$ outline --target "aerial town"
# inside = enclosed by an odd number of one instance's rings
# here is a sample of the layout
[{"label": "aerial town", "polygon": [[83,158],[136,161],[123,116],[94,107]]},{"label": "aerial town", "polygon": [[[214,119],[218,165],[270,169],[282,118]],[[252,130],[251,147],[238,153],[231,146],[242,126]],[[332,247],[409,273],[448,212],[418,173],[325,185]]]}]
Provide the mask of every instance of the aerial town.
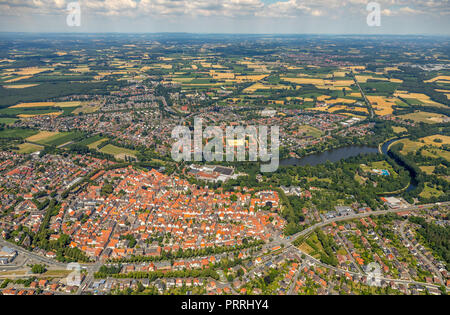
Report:
[{"label": "aerial town", "polygon": [[[112,41],[101,35],[88,37],[54,35],[48,43],[39,36],[0,36],[0,295],[447,295],[450,289],[450,169],[450,73],[447,38],[412,41],[400,36],[359,39],[348,35],[331,39],[318,36],[192,37],[188,35],[116,35]],[[224,136],[228,127],[279,126],[279,167],[271,173],[260,171],[261,160],[236,161],[223,158],[175,161],[171,156],[174,146],[173,130],[180,126],[192,131],[201,117],[204,127],[213,126],[224,132],[218,143],[228,148],[247,151],[262,140],[249,134],[232,142]],[[213,137],[204,138],[201,145],[209,146]]]}]

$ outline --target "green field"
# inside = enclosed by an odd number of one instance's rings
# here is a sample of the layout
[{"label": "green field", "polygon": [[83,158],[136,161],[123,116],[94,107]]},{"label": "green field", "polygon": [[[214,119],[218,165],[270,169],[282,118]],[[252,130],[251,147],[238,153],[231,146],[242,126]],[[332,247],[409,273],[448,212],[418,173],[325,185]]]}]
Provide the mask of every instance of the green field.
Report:
[{"label": "green field", "polygon": [[108,140],[107,138],[100,138],[100,139],[93,142],[87,145],[89,147],[87,148],[93,149],[97,149],[98,146],[102,143]]},{"label": "green field", "polygon": [[76,132],[62,132],[64,133],[59,133],[52,135],[49,136],[39,140],[35,141],[36,143],[44,145],[59,146],[61,145],[69,142],[80,136],[80,134]]},{"label": "green field", "polygon": [[8,125],[12,124],[19,119],[13,118],[0,118],[0,124],[3,124]]},{"label": "green field", "polygon": [[78,142],[78,144],[88,146],[102,139],[104,139],[105,138],[99,135],[94,135],[96,136],[89,137],[82,140]]},{"label": "green field", "polygon": [[423,190],[420,194],[421,197],[427,198],[434,197],[438,197],[444,194],[445,193],[435,188],[430,186],[430,183],[425,183],[424,189]]},{"label": "green field", "polygon": [[18,145],[19,149],[17,152],[19,153],[26,154],[33,153],[39,151],[41,151],[44,147],[39,145],[28,143],[25,143]]},{"label": "green field", "polygon": [[324,133],[320,130],[314,127],[306,125],[304,125],[299,127],[299,133],[304,135],[305,136],[310,136],[316,138],[318,138],[322,136],[323,134]]},{"label": "green field", "polygon": [[126,155],[127,156],[136,157],[137,151],[131,150],[124,148],[119,147],[109,144],[99,150],[101,152],[107,154],[113,155],[115,158],[124,160]]},{"label": "green field", "polygon": [[38,131],[30,129],[14,128],[10,129],[5,129],[0,131],[0,138],[19,138],[24,139],[28,137],[32,136],[38,133]]},{"label": "green field", "polygon": [[59,112],[62,110],[58,108],[52,108],[46,107],[44,108],[6,108],[0,109],[0,114],[9,115],[16,115],[14,116],[21,115],[42,115],[52,113]]},{"label": "green field", "polygon": [[441,114],[420,111],[418,112],[412,113],[404,115],[398,116],[401,118],[407,120],[405,119],[411,120],[415,122],[422,122],[432,124],[438,123],[442,123],[445,117],[445,116]]}]

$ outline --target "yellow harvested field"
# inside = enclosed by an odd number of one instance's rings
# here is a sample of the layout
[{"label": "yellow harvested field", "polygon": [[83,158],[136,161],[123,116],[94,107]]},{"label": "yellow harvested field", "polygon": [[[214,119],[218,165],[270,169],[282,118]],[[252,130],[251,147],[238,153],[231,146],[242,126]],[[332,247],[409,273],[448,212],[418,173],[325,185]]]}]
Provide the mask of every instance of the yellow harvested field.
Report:
[{"label": "yellow harvested field", "polygon": [[62,108],[69,107],[76,107],[81,105],[81,102],[77,101],[74,101],[70,102],[40,102],[22,103],[9,107],[12,108],[26,108],[45,107],[58,107]]},{"label": "yellow harvested field", "polygon": [[28,68],[23,68],[15,72],[18,75],[34,75],[43,72],[51,70],[53,70],[53,68],[42,68],[34,67],[30,67]]},{"label": "yellow harvested field", "polygon": [[27,141],[32,142],[36,142],[41,141],[48,138],[56,135],[60,133],[59,132],[41,131],[39,133],[30,137],[26,138]]},{"label": "yellow harvested field", "polygon": [[362,97],[361,93],[359,92],[353,92],[355,93],[351,93],[350,96],[353,97]]},{"label": "yellow harvested field", "polygon": [[267,90],[272,89],[276,90],[287,89],[292,89],[292,87],[291,86],[281,85],[265,85],[261,83],[256,83],[251,86],[243,90],[243,92],[248,93],[252,93],[256,91],[257,90]]},{"label": "yellow harvested field", "polygon": [[328,83],[333,83],[331,84],[335,87],[346,87],[350,86],[355,83],[354,82],[353,80],[339,80],[335,81],[331,81]]},{"label": "yellow harvested field", "polygon": [[384,70],[386,72],[395,71],[399,71],[399,68],[397,67],[385,67]]},{"label": "yellow harvested field", "polygon": [[254,82],[262,80],[269,76],[269,74],[263,74],[261,75],[254,75],[240,76],[236,76],[236,81],[239,83],[246,82],[244,81],[249,81]]},{"label": "yellow harvested field", "polygon": [[[439,147],[441,147],[444,145],[449,145],[450,143],[450,136],[444,135],[434,135],[426,137],[419,139],[422,140],[428,145],[431,145]],[[436,142],[433,140],[438,139],[442,140],[442,143]]]},{"label": "yellow harvested field", "polygon": [[368,114],[368,110],[366,108],[362,107],[357,107],[342,105],[338,105],[336,106],[323,106],[312,108],[310,108],[310,110],[321,111],[326,112],[333,113],[337,111],[343,110],[354,111]]},{"label": "yellow harvested field", "polygon": [[9,107],[12,108],[26,108],[43,107],[53,107],[55,103],[56,102],[32,102],[30,103],[22,103]]},{"label": "yellow harvested field", "polygon": [[218,80],[225,79],[235,79],[235,75],[234,73],[226,72],[217,72],[214,70],[210,70],[209,75],[215,79],[220,79]]},{"label": "yellow harvested field", "polygon": [[[429,80],[423,81],[426,83],[434,82],[438,81],[450,81],[450,76],[438,76],[434,78]],[[447,82],[449,83],[450,83],[450,82]]]},{"label": "yellow harvested field", "polygon": [[321,89],[334,90],[341,91],[343,90],[350,91],[353,90],[349,87],[345,87],[341,86],[341,87],[336,86],[324,85],[315,85],[316,88]]},{"label": "yellow harvested field", "polygon": [[394,99],[381,96],[367,96],[368,99],[376,113],[378,115],[384,116],[385,115],[389,115],[393,113],[393,106],[395,106],[398,99],[394,98]]},{"label": "yellow harvested field", "polygon": [[356,100],[340,98],[336,98],[338,99],[331,100],[327,100],[326,103],[329,104],[336,104],[340,103],[347,104],[351,104],[356,103]]},{"label": "yellow harvested field", "polygon": [[281,78],[284,82],[285,81],[298,84],[306,84],[321,85],[325,85],[325,80],[321,79],[311,78],[293,78],[283,77]]},{"label": "yellow harvested field", "polygon": [[40,85],[38,84],[18,84],[16,85],[7,85],[3,86],[4,88],[11,89],[20,89],[32,87]]},{"label": "yellow harvested field", "polygon": [[359,83],[366,83],[369,79],[374,80],[386,81],[390,80],[386,78],[381,78],[365,75],[356,75],[355,77]]},{"label": "yellow harvested field", "polygon": [[337,71],[332,74],[336,77],[345,77],[348,72],[344,71]]},{"label": "yellow harvested field", "polygon": [[31,78],[33,76],[29,75],[31,76],[23,76],[12,79],[6,80],[5,83],[11,83],[19,81],[25,79]]},{"label": "yellow harvested field", "polygon": [[318,97],[317,98],[318,101],[323,101],[327,99],[332,98],[328,95],[322,95]]},{"label": "yellow harvested field", "polygon": [[58,116],[63,114],[63,112],[50,112],[52,113],[38,114],[19,114],[18,117],[23,118],[29,118],[41,116]]},{"label": "yellow harvested field", "polygon": [[427,174],[431,175],[434,172],[435,166],[420,166],[420,169]]}]

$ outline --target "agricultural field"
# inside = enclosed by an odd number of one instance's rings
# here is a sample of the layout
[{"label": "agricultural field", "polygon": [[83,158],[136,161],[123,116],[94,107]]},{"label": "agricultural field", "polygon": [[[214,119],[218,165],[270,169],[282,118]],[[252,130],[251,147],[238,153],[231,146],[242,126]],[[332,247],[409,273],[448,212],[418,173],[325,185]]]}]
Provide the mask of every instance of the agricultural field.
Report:
[{"label": "agricultural field", "polygon": [[323,134],[323,132],[318,129],[311,126],[305,125],[298,127],[298,131],[299,135],[308,136],[315,137],[313,138],[318,138],[322,136]]},{"label": "agricultural field", "polygon": [[421,122],[431,124],[441,123],[448,119],[448,117],[442,114],[432,113],[430,112],[418,111],[413,113],[397,116],[400,118],[406,120],[411,120],[415,122]]},{"label": "agricultural field", "polygon": [[444,194],[444,192],[443,191],[432,186],[432,184],[427,182],[424,187],[423,191],[421,192],[420,196],[425,198],[438,197]]},{"label": "agricultural field", "polygon": [[393,127],[392,127],[394,132],[397,134],[404,133],[402,132],[407,132],[407,129],[405,127],[395,126]]},{"label": "agricultural field", "polygon": [[394,98],[389,98],[381,96],[367,96],[368,99],[372,106],[375,111],[376,114],[382,116],[387,115],[391,115],[394,111],[393,107],[397,105],[398,99]]},{"label": "agricultural field", "polygon": [[136,151],[127,149],[125,148],[119,147],[109,144],[98,150],[101,152],[107,154],[113,155],[116,159],[125,160],[126,156],[135,158],[137,153]]},{"label": "agricultural field", "polygon": [[37,134],[26,139],[26,140],[30,142],[39,144],[44,145],[59,146],[70,142],[81,135],[75,132],[56,132],[42,131]]},{"label": "agricultural field", "polygon": [[17,121],[19,119],[13,118],[2,118],[4,117],[0,118],[0,124],[10,125]]},{"label": "agricultural field", "polygon": [[0,130],[0,138],[17,138],[24,139],[28,137],[32,136],[38,133],[38,131],[30,129],[14,128],[10,129],[8,129]]},{"label": "agricultural field", "polygon": [[95,140],[95,141],[88,144],[87,143],[88,148],[93,149],[97,149],[98,146],[102,143],[108,140],[107,138],[100,138],[99,140]]},{"label": "agricultural field", "polygon": [[407,154],[411,152],[415,152],[425,146],[428,146],[422,150],[422,155],[427,156],[432,158],[436,158],[441,157],[449,161],[450,161],[450,152],[439,148],[445,145],[450,145],[450,136],[440,135],[434,135],[432,136],[422,138],[417,141],[413,141],[408,139],[403,139],[398,142],[402,144],[403,142],[404,146],[401,152],[403,154]]},{"label": "agricultural field", "polygon": [[40,151],[45,148],[42,146],[30,143],[24,143],[19,145],[18,146],[19,150],[17,150],[18,153],[27,154],[28,154]]}]

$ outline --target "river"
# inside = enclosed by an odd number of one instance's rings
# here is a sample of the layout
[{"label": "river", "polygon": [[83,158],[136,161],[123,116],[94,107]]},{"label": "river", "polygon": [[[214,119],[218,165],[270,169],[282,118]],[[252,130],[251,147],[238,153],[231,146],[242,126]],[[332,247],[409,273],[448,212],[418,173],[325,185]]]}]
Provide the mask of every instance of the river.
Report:
[{"label": "river", "polygon": [[[300,159],[294,158],[288,158],[280,161],[280,166],[314,166],[325,163],[329,161],[333,163],[345,159],[356,156],[360,154],[368,154],[379,153],[378,148],[368,146],[354,145],[350,145],[348,146],[329,150],[319,153],[308,155]],[[400,161],[396,160],[397,163],[409,171],[411,179],[410,183],[406,191],[410,191],[417,188],[417,181],[412,171]],[[382,145],[381,150],[383,154],[387,155],[391,158],[393,158],[388,149],[391,144],[404,138],[397,138],[388,141]]]}]

